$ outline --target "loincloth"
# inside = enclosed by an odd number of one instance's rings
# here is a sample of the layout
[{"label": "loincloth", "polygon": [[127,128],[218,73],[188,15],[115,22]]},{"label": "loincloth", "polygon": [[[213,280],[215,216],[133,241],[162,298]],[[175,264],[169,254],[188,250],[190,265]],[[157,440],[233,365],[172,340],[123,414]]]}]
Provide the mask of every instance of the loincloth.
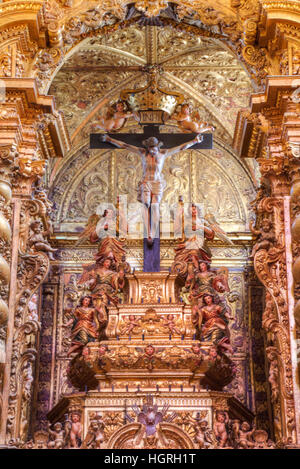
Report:
[{"label": "loincloth", "polygon": [[138,185],[138,195],[137,197],[138,201],[142,202],[142,198],[143,194],[159,196],[162,196],[164,190],[166,186],[166,181],[164,180],[160,180],[162,181],[140,181]]}]

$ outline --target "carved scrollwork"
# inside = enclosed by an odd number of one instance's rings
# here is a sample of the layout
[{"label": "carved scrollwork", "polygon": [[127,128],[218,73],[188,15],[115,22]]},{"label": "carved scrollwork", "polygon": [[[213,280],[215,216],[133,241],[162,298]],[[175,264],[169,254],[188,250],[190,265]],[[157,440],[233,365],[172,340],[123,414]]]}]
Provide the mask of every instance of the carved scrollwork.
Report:
[{"label": "carved scrollwork", "polygon": [[[254,247],[254,265],[257,276],[266,288],[266,303],[262,323],[271,344],[266,350],[267,356],[270,364],[269,375],[274,413],[275,434],[277,442],[282,444],[294,440],[294,411],[292,369],[290,355],[291,351],[290,347],[289,330],[288,303],[286,289],[286,267],[284,242],[284,231],[283,202],[281,198],[269,197],[264,197],[257,203],[256,210],[258,217],[262,217],[274,226],[277,233],[274,237],[266,227],[265,233],[269,235],[269,240],[262,239],[264,235],[261,235]],[[282,417],[282,407],[290,414],[288,419]]]},{"label": "carved scrollwork", "polygon": [[145,0],[139,0],[135,2],[135,8],[138,10],[143,12],[146,16],[151,17],[155,17],[159,15],[161,11],[162,10],[166,9],[168,6],[168,1],[166,0],[149,1]]},{"label": "carved scrollwork", "polygon": [[17,290],[14,323],[15,330],[13,338],[10,380],[10,395],[8,405],[8,415],[7,430],[8,436],[12,441],[25,440],[27,436],[32,395],[32,383],[34,378],[35,364],[37,349],[37,338],[40,328],[40,324],[36,307],[37,297],[33,302],[33,297],[48,273],[50,264],[49,257],[46,253],[48,247],[52,249],[41,232],[34,231],[36,226],[43,226],[49,233],[50,225],[48,220],[50,204],[43,190],[36,190],[37,197],[32,200],[24,200],[21,209],[19,247],[19,259],[17,275]]},{"label": "carved scrollwork", "polygon": [[47,80],[49,80],[52,74],[63,58],[61,50],[57,48],[53,47],[48,49],[40,50],[37,57],[34,67],[36,70],[36,78],[41,90],[44,90],[43,86]]},{"label": "carved scrollwork", "polygon": [[[267,55],[267,50],[262,48],[256,48],[252,45],[246,45],[242,51],[242,55],[247,64],[248,64],[252,67],[255,67],[255,74],[262,80],[267,76],[267,72],[269,65],[269,61]],[[250,35],[252,41],[254,37]]]},{"label": "carved scrollwork", "polygon": [[[36,338],[40,328],[40,323],[36,320],[25,320],[30,299],[46,276],[49,268],[49,259],[45,253],[39,253],[33,256],[25,254],[20,255],[21,260],[18,271],[18,287],[17,306],[15,316],[15,332],[13,342],[13,350],[11,364],[9,411],[9,418],[7,426],[7,431],[11,439],[21,438],[23,440],[27,437],[28,421],[28,415],[31,399],[33,375],[33,366],[35,362],[36,352]],[[17,413],[16,408],[23,409]],[[24,390],[20,393],[18,391],[19,388]]]},{"label": "carved scrollwork", "polygon": [[250,18],[244,22],[244,41],[246,45],[253,45],[255,41],[257,33],[257,26],[258,28],[257,22]]}]

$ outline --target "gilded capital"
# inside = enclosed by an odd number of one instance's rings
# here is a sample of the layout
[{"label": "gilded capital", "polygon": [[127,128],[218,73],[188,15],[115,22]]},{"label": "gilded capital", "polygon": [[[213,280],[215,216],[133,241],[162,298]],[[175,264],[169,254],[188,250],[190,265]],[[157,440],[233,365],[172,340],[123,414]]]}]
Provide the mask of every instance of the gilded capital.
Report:
[{"label": "gilded capital", "polygon": [[282,158],[260,158],[257,160],[259,164],[261,173],[264,179],[269,180],[271,184],[272,190],[272,195],[277,196],[281,196],[288,195],[290,191],[290,184],[289,171],[290,167],[288,158],[280,157]]}]

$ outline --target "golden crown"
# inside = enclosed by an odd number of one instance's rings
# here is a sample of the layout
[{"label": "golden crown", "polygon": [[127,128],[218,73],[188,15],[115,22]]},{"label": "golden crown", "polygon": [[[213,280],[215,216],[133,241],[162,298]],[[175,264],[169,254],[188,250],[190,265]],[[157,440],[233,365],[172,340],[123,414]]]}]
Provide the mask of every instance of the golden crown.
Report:
[{"label": "golden crown", "polygon": [[176,107],[184,102],[184,97],[182,94],[172,91],[163,89],[158,86],[158,76],[162,71],[160,67],[156,65],[145,67],[143,71],[147,72],[149,78],[146,86],[138,89],[126,89],[121,91],[120,98],[127,103],[131,110],[138,114],[140,123],[144,124],[151,123],[163,124],[174,111]]}]

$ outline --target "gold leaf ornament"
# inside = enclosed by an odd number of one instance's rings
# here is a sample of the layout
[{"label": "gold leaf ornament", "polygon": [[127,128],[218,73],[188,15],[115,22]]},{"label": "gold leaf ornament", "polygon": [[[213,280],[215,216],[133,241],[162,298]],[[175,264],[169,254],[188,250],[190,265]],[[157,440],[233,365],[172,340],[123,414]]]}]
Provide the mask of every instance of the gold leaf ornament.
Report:
[{"label": "gold leaf ornament", "polygon": [[166,9],[168,6],[168,2],[165,0],[140,0],[135,3],[135,5],[136,9],[142,12],[148,17],[155,17],[159,15],[161,11],[162,10]]}]

